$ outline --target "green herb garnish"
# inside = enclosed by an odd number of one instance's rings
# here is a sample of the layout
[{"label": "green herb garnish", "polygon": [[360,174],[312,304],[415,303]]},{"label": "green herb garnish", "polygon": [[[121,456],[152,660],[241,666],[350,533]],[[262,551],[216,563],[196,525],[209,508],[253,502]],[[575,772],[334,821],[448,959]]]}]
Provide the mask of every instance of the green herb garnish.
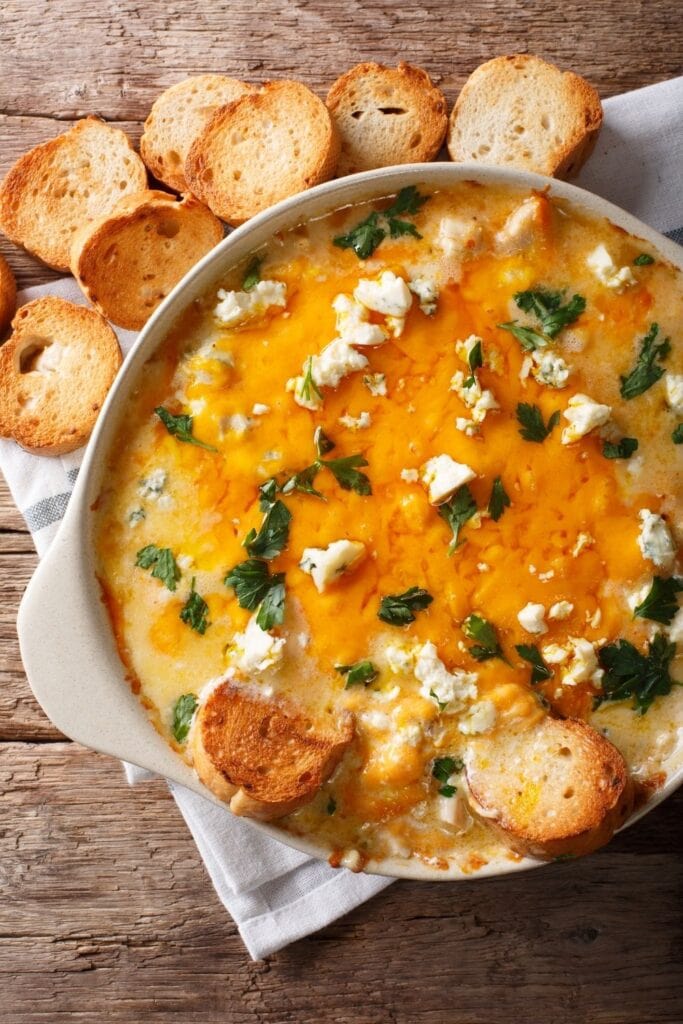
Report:
[{"label": "green herb garnish", "polygon": [[166,409],[162,406],[155,408],[155,412],[166,428],[169,434],[176,437],[179,441],[197,446],[209,451],[216,452],[217,448],[199,440],[193,436],[193,417],[186,414],[173,415]]},{"label": "green herb garnish", "polygon": [[345,235],[337,236],[333,241],[334,245],[341,248],[351,248],[360,259],[368,259],[377,247],[388,235],[393,238],[405,235],[411,235],[416,238],[421,238],[414,224],[400,218],[406,214],[414,215],[429,197],[420,195],[415,186],[408,186],[399,192],[394,202],[385,211],[374,211]]},{"label": "green herb garnish", "polygon": [[463,484],[449,500],[438,506],[438,514],[450,527],[453,535],[447,551],[449,557],[464,542],[459,539],[460,530],[477,512],[476,503],[468,486]]},{"label": "green herb garnish", "polygon": [[464,768],[464,763],[462,759],[458,757],[445,756],[434,760],[432,768],[432,775],[441,785],[438,790],[439,794],[445,797],[453,797],[458,789],[447,781],[454,775],[462,772]]},{"label": "green herb garnish", "polygon": [[470,653],[478,662],[496,658],[506,661],[499,642],[495,628],[492,624],[482,617],[476,614],[472,614],[464,620],[462,625],[463,631],[468,638],[477,642],[469,648]]},{"label": "green herb garnish", "polygon": [[269,508],[258,532],[252,528],[247,535],[243,544],[250,556],[269,560],[280,554],[288,542],[291,514],[283,502],[277,498]]},{"label": "green herb garnish", "polygon": [[497,476],[494,480],[488,506],[488,511],[491,517],[494,521],[498,521],[501,517],[505,508],[510,506],[511,502],[509,496],[505,490],[501,477]]},{"label": "green herb garnish", "polygon": [[655,621],[667,625],[671,623],[678,610],[677,594],[683,591],[683,580],[675,577],[665,578],[654,576],[651,588],[645,599],[634,609],[634,617],[639,617]]},{"label": "green herb garnish", "polygon": [[539,289],[519,292],[514,295],[514,299],[518,307],[525,312],[534,314],[540,322],[542,332],[546,339],[554,339],[563,328],[570,325],[585,311],[586,301],[583,296],[576,294],[566,303],[562,303],[563,296],[561,292]]},{"label": "green herb garnish", "polygon": [[637,266],[646,266],[651,265],[655,263],[654,257],[647,253],[641,253],[633,259],[633,264]]},{"label": "green herb garnish", "polygon": [[646,336],[642,339],[640,351],[637,358],[635,367],[628,375],[620,377],[621,382],[620,393],[623,398],[629,400],[640,395],[646,391],[662,377],[665,371],[662,366],[656,365],[657,361],[663,361],[670,352],[670,339],[666,338],[656,345],[656,340],[659,333],[659,327],[658,323],[652,323]]},{"label": "green herb garnish", "polygon": [[180,613],[181,620],[202,636],[210,624],[207,619],[208,613],[208,606],[204,599],[195,591],[195,578],[193,577],[191,585],[191,591]]},{"label": "green herb garnish", "polygon": [[321,467],[319,462],[315,462],[309,466],[290,477],[282,486],[282,494],[288,494],[295,491],[313,496],[325,501],[324,495],[313,487],[314,480]]},{"label": "green herb garnish", "polygon": [[679,444],[683,443],[683,422],[678,424],[674,429],[671,436],[674,444]]},{"label": "green herb garnish", "polygon": [[277,494],[279,487],[277,481],[274,477],[267,480],[259,486],[259,506],[261,511],[267,512],[277,499]]},{"label": "green herb garnish", "polygon": [[285,592],[285,574],[279,573],[271,576],[266,562],[259,559],[249,559],[239,564],[229,571],[224,580],[225,584],[234,589],[239,605],[243,608],[253,611],[260,605],[257,617],[257,623],[264,631],[282,623],[284,618]]},{"label": "green herb garnish", "polygon": [[401,626],[415,621],[415,612],[426,609],[433,602],[433,597],[423,588],[413,586],[400,595],[390,595],[382,597],[378,613],[378,617],[383,621],[389,624]]},{"label": "green herb garnish", "polygon": [[314,434],[313,441],[317,455],[320,458],[332,451],[336,446],[329,436],[323,431],[322,427],[319,426],[315,429]]},{"label": "green herb garnish", "polygon": [[546,426],[539,406],[525,403],[518,403],[516,410],[516,417],[521,426],[519,433],[526,441],[541,443],[547,438],[558,423],[560,418],[560,412],[556,411],[552,413]]},{"label": "green herb garnish", "polygon": [[534,685],[552,677],[552,672],[543,659],[536,645],[530,645],[522,644],[515,646],[517,653],[532,666],[532,670],[530,682]]},{"label": "green herb garnish", "polygon": [[468,356],[468,363],[470,370],[470,377],[463,381],[463,387],[470,388],[476,383],[476,370],[483,366],[482,342],[479,338],[469,351]]},{"label": "green herb garnish", "polygon": [[169,591],[175,591],[177,583],[181,577],[181,573],[170,548],[159,548],[152,544],[144,547],[137,552],[135,565],[143,569],[151,569],[151,576],[163,582]]},{"label": "green herb garnish", "polygon": [[440,712],[444,710],[447,706],[449,702],[448,700],[444,701],[441,701],[436,693],[433,689],[430,688],[429,695],[436,703]]},{"label": "green herb garnish", "polygon": [[368,465],[367,461],[361,454],[355,454],[350,456],[329,460],[319,459],[319,465],[327,468],[331,471],[342,488],[356,493],[360,495],[370,495],[372,491],[371,483],[367,475],[359,471],[358,467],[364,467]]},{"label": "green herb garnish", "polygon": [[177,742],[183,743],[187,738],[194,714],[198,704],[196,696],[190,692],[179,697],[175,704],[173,709],[172,730],[173,735]]},{"label": "green herb garnish", "polygon": [[311,402],[313,393],[321,401],[323,397],[322,393],[316,384],[312,376],[313,356],[309,356],[306,364],[306,368],[301,387],[301,396],[307,401]]},{"label": "green herb garnish", "polygon": [[630,458],[638,448],[639,444],[637,438],[623,437],[619,441],[614,443],[606,441],[603,444],[602,453],[605,458],[612,459],[623,459]]},{"label": "green herb garnish", "polygon": [[602,693],[594,697],[594,707],[598,707],[603,701],[620,701],[633,696],[633,706],[641,715],[645,714],[657,696],[667,696],[675,684],[670,675],[670,664],[676,653],[676,644],[668,642],[664,634],[660,633],[649,643],[647,654],[640,653],[629,641],[623,639],[603,647],[598,652],[599,663],[605,672]]},{"label": "green herb garnish", "polygon": [[242,289],[247,292],[251,290],[261,281],[260,270],[263,260],[257,256],[253,256],[246,269],[242,284]]},{"label": "green herb garnish", "polygon": [[378,670],[374,664],[368,660],[363,660],[351,665],[339,665],[335,666],[336,671],[342,675],[346,676],[345,690],[355,685],[362,685],[366,686],[375,680],[379,674]]}]

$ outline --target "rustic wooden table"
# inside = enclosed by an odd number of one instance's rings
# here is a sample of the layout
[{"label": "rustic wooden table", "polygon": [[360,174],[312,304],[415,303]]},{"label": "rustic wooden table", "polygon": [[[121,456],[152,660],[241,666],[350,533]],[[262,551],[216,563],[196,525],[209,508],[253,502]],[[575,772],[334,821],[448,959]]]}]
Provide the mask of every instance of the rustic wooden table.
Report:
[{"label": "rustic wooden table", "polygon": [[[16,607],[37,559],[30,539],[4,485],[0,489],[0,885],[0,969],[3,979],[1,1019],[9,1024],[50,1021],[171,1022],[406,1024],[584,1024],[681,1024],[683,1017],[681,894],[682,791],[602,852],[584,861],[554,865],[528,875],[459,885],[396,884],[348,917],[262,963],[250,963],[231,920],[218,902],[185,827],[162,781],[129,790],[119,764],[64,740],[33,702],[22,669],[15,633]],[[469,71],[494,54],[530,50],[587,75],[605,96],[675,76],[683,71],[680,0],[473,0],[458,6],[448,0],[423,0],[421,4],[350,0],[262,0],[258,3],[157,0],[3,0],[0,21],[0,174],[28,147],[55,135],[65,124],[93,111],[138,136],[141,123],[159,90],[189,74],[216,69],[252,81],[291,75],[322,92],[338,73],[362,59],[409,60],[427,68],[452,101]],[[53,273],[2,241],[21,286],[49,281]]]}]

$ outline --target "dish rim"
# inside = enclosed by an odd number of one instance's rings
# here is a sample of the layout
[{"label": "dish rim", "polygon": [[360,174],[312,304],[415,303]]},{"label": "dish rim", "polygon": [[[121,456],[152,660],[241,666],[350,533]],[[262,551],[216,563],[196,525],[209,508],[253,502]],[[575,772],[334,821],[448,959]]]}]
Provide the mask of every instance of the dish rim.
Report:
[{"label": "dish rim", "polygon": [[[443,189],[463,181],[540,191],[572,203],[578,211],[603,218],[653,246],[683,273],[683,248],[612,203],[573,184],[529,172],[470,163],[407,164],[370,171],[327,182],[282,201],[232,231],[187,273],[150,317],[131,348],[105,402],[89,442],[67,510],[49,550],[41,560],[21,600],[17,624],[22,658],[32,692],[49,718],[66,735],[92,749],[145,768],[224,807],[154,727],[142,703],[133,692],[118,652],[94,569],[93,533],[93,504],[99,492],[108,452],[118,426],[121,410],[146,361],[164,341],[187,306],[218,282],[219,277],[267,242],[273,234],[345,206],[383,198],[410,184]],[[455,864],[445,871],[412,859],[391,858],[368,862],[362,870],[371,874],[431,881],[475,880],[543,866],[546,862],[506,855],[496,858],[475,872],[465,872]],[[296,836],[274,824],[248,819],[250,824],[272,838],[320,860],[328,860],[330,848],[310,837]],[[655,807],[683,783],[683,766],[624,825],[630,826]],[[87,678],[97,678],[94,702]]]}]

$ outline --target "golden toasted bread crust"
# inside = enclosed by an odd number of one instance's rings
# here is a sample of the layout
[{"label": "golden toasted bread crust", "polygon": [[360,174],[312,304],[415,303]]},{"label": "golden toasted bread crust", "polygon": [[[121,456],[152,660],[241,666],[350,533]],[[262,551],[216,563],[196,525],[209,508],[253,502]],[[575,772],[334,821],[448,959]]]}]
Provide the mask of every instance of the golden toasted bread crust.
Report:
[{"label": "golden toasted bread crust", "polygon": [[184,166],[190,147],[217,109],[233,101],[243,94],[256,91],[256,86],[220,74],[206,74],[191,77],[169,87],[155,101],[145,124],[140,143],[141,156],[152,174],[171,188],[180,193],[188,192],[188,186],[184,171]]},{"label": "golden toasted bread crust", "polygon": [[338,729],[331,729],[312,722],[295,708],[280,701],[262,699],[245,687],[226,682],[214,689],[199,710],[192,731],[190,742],[194,766],[201,780],[222,800],[229,800],[231,810],[237,814],[268,820],[284,816],[311,800],[339,762],[353,735],[353,725],[347,718]]},{"label": "golden toasted bread crust", "polygon": [[9,238],[55,269],[68,271],[71,241],[76,230],[82,225],[111,210],[123,194],[146,188],[147,178],[145,167],[124,133],[92,116],[78,122],[65,133],[36,147],[18,159],[0,186],[0,227]]},{"label": "golden toasted bread crust", "polygon": [[484,163],[515,167],[562,178],[576,175],[594,148],[602,123],[603,114],[599,94],[586,80],[572,72],[563,72],[554,65],[527,53],[494,58],[477,68],[467,80],[450,115],[447,148],[454,161],[478,160]]},{"label": "golden toasted bread crust", "polygon": [[562,720],[548,717],[535,727],[516,734],[500,734],[476,741],[468,755],[466,769],[472,810],[512,848],[521,854],[542,859],[585,855],[607,843],[616,829],[623,824],[633,808],[633,788],[623,756],[607,739],[582,720],[574,719]]},{"label": "golden toasted bread crust", "polygon": [[217,216],[236,226],[276,202],[328,179],[333,176],[339,155],[340,139],[323,102],[301,83],[284,80],[265,83],[260,91],[247,94],[218,110],[192,145],[185,166],[185,174],[192,193],[207,204]]},{"label": "golden toasted bread crust", "polygon": [[71,253],[71,268],[85,295],[113,323],[131,330],[140,329],[154,310],[190,268],[223,238],[223,225],[208,209],[191,196],[178,200],[166,193],[155,191],[144,191],[125,197],[112,212],[85,226],[74,237]]},{"label": "golden toasted bread crust", "polygon": [[121,355],[116,336],[106,320],[97,312],[52,296],[47,296],[20,307],[12,323],[13,333],[0,350],[0,436],[12,437],[24,448],[38,454],[60,455],[82,446],[88,438],[121,362]]},{"label": "golden toasted bread crust", "polygon": [[364,62],[345,72],[330,88],[326,102],[341,139],[341,153],[337,168],[338,176],[395,164],[430,161],[436,156],[443,143],[448,125],[446,99],[425,71],[402,61],[395,69],[374,62]]},{"label": "golden toasted bread crust", "polygon": [[15,278],[6,260],[0,254],[0,339],[10,324],[16,308],[16,301],[17,291]]}]

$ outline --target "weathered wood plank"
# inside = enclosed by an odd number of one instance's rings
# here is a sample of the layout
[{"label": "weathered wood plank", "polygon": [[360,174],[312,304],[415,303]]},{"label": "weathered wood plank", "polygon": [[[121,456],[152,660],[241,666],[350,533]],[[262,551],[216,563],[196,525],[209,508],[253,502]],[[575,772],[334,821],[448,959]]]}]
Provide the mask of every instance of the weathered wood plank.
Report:
[{"label": "weathered wood plank", "polygon": [[683,928],[674,895],[683,883],[683,865],[669,854],[679,835],[682,793],[595,857],[505,879],[445,885],[398,884],[335,925],[273,957],[268,964],[251,965],[242,952],[232,922],[217,903],[177,811],[160,781],[130,790],[117,764],[72,744],[0,744],[0,795],[4,810],[0,841],[0,964],[5,1004],[12,1007],[12,1024],[74,1020],[141,1021],[153,1013],[155,1021],[320,1024],[324,1022],[458,1024],[632,1024],[680,1024],[683,978],[670,965],[670,953],[681,946]]}]

